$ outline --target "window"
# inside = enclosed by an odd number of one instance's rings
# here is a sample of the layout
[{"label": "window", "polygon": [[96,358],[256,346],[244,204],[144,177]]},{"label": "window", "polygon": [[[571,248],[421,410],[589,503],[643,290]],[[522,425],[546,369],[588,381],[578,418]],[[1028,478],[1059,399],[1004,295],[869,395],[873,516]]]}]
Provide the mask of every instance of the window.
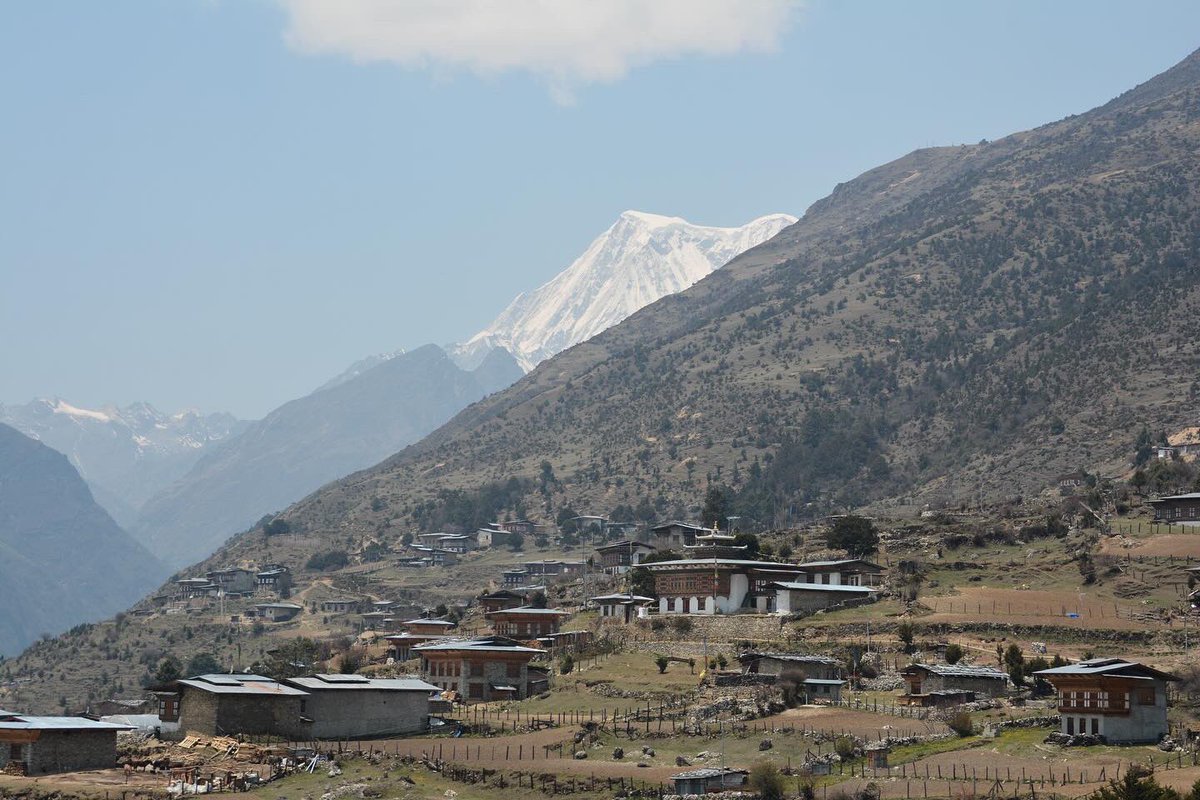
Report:
[{"label": "window", "polygon": [[1138,690],[1138,694],[1137,696],[1139,705],[1147,705],[1152,706],[1156,704],[1156,693],[1154,687],[1142,688]]},{"label": "window", "polygon": [[1099,718],[1097,717],[1091,719],[1091,731],[1092,735],[1099,735]]},{"label": "window", "polygon": [[1075,731],[1075,719],[1072,717],[1066,717],[1067,735],[1074,735]]}]

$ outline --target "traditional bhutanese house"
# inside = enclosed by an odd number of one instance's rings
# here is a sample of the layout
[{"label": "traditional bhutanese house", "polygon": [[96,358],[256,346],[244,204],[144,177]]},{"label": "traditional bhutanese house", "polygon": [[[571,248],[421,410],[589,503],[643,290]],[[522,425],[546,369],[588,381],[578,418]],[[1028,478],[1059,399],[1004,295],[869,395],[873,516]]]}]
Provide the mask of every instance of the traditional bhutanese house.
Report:
[{"label": "traditional bhutanese house", "polygon": [[389,630],[395,623],[395,617],[387,611],[369,611],[360,614],[359,618],[365,630]]},{"label": "traditional bhutanese house", "polygon": [[1175,676],[1139,663],[1116,658],[1097,658],[1069,665],[1039,671],[1034,674],[1049,680],[1057,691],[1062,733],[1069,735],[1084,734],[1100,736],[1108,744],[1156,742],[1168,733],[1167,708],[1167,683],[1179,679]]},{"label": "traditional bhutanese house", "polygon": [[898,671],[906,682],[906,692],[897,699],[900,704],[919,706],[939,706],[954,705],[973,701],[978,695],[992,698],[1006,695],[1009,682],[1007,674],[992,667],[962,664],[911,664]]},{"label": "traditional bhutanese house", "polygon": [[640,564],[645,557],[657,551],[653,545],[631,540],[625,540],[596,547],[600,567],[606,573],[612,575],[624,574],[634,567]]},{"label": "traditional bhutanese house", "polygon": [[1154,521],[1175,524],[1200,524],[1200,492],[1189,493],[1162,497],[1148,502],[1154,510]]},{"label": "traditional bhutanese house", "polygon": [[681,796],[737,791],[747,786],[749,771],[729,768],[702,768],[676,774],[670,777],[674,784],[674,794]]},{"label": "traditional bhutanese house", "polygon": [[315,739],[345,739],[407,734],[422,732],[428,727],[429,699],[440,689],[424,681],[413,678],[374,678],[353,674],[319,674],[312,676],[287,679],[286,683],[307,693],[308,697],[304,701],[304,715],[312,720],[310,736]]},{"label": "traditional bhutanese house", "polygon": [[677,521],[671,521],[651,527],[650,531],[659,547],[665,549],[677,549],[695,544],[696,535],[713,534],[715,530],[698,525]]},{"label": "traditional bhutanese house", "polygon": [[464,553],[475,548],[476,544],[476,537],[467,535],[439,532],[418,534],[416,538],[424,546],[445,550],[456,553]]},{"label": "traditional bhutanese house", "polygon": [[91,720],[83,717],[31,716],[0,710],[0,771],[33,776],[57,773],[110,768],[116,767],[116,733],[131,730],[132,726]]},{"label": "traditional bhutanese house", "polygon": [[528,576],[535,577],[568,577],[582,573],[584,566],[584,561],[543,560],[539,561],[526,562],[523,566]]},{"label": "traditional bhutanese house", "polygon": [[809,614],[843,604],[849,601],[869,601],[874,599],[878,590],[868,586],[829,584],[793,581],[781,581],[773,584],[775,592],[774,610],[781,614]]},{"label": "traditional bhutanese house", "polygon": [[747,652],[738,656],[745,674],[771,675],[778,681],[786,676],[794,676],[799,679],[810,701],[822,701],[839,702],[841,691],[846,682],[841,679],[841,664],[835,659],[825,656],[796,653],[767,653]]},{"label": "traditional bhutanese house", "polygon": [[591,631],[582,630],[562,631],[541,637],[536,640],[540,647],[549,650],[554,650],[562,648],[578,648],[590,644],[593,638]]},{"label": "traditional bhutanese house", "polygon": [[210,674],[176,681],[153,691],[160,703],[159,719],[177,730],[211,735],[266,734],[304,740],[310,738],[311,718],[305,712],[306,692],[259,675],[234,673],[230,674]]},{"label": "traditional bhutanese house", "polygon": [[495,529],[506,531],[512,533],[518,533],[522,535],[531,535],[535,533],[537,526],[534,522],[527,520],[514,520],[503,522],[494,522],[489,527]]},{"label": "traditional bhutanese house", "polygon": [[686,559],[645,564],[654,575],[655,591],[659,598],[659,612],[664,614],[681,613],[709,614],[746,612],[751,613],[771,613],[775,611],[776,595],[775,583],[795,579],[798,573],[798,566],[753,560],[716,558],[712,559]]},{"label": "traditional bhutanese house", "polygon": [[458,563],[458,553],[441,547],[433,547],[421,545],[413,545],[410,549],[425,562],[430,566],[450,566]]},{"label": "traditional bhutanese house", "polygon": [[417,618],[405,621],[401,623],[402,630],[415,635],[426,635],[443,636],[448,634],[456,627],[455,623],[446,620],[422,618]]},{"label": "traditional bhutanese house", "polygon": [[295,603],[280,602],[276,603],[265,603],[255,604],[255,608],[257,615],[271,622],[280,622],[289,620],[295,617],[303,610],[301,606]]},{"label": "traditional bhutanese house", "polygon": [[322,601],[320,607],[321,613],[332,614],[339,614],[352,613],[357,611],[360,603],[356,600],[344,598],[336,598]]},{"label": "traditional bhutanese house", "polygon": [[524,646],[509,638],[500,635],[474,639],[445,640],[419,646],[413,649],[421,658],[422,677],[442,690],[456,692],[468,702],[474,702],[525,698],[529,696],[530,660],[544,651]]},{"label": "traditional bhutanese house", "polygon": [[255,571],[241,567],[226,567],[206,573],[206,577],[214,584],[218,586],[227,593],[252,593],[257,585]]},{"label": "traditional bhutanese house", "polygon": [[521,639],[534,639],[558,632],[562,622],[570,613],[557,609],[522,607],[503,609],[485,614],[486,618],[492,623],[494,631],[497,635]]},{"label": "traditional bhutanese house", "polygon": [[286,580],[290,572],[288,568],[280,565],[268,565],[256,574],[256,580],[257,586],[261,589],[273,590]]},{"label": "traditional bhutanese house", "polygon": [[413,649],[418,646],[451,638],[444,634],[416,634],[408,632],[403,632],[383,637],[389,647],[389,655],[397,661],[406,661],[417,656]]},{"label": "traditional bhutanese house", "polygon": [[694,544],[683,546],[688,558],[726,558],[741,559],[747,556],[747,546],[735,544],[735,536],[715,532],[706,534],[697,534],[694,538]]},{"label": "traditional bhutanese house", "polygon": [[515,535],[511,532],[497,529],[487,528],[482,528],[476,531],[475,537],[477,546],[484,549],[506,545],[512,540]]},{"label": "traditional bhutanese house", "polygon": [[207,578],[184,578],[176,581],[177,592],[178,596],[187,599],[212,596],[216,596],[219,591],[219,587]]},{"label": "traditional bhutanese house", "polygon": [[866,586],[879,586],[883,583],[884,567],[862,559],[842,559],[837,560],[804,562],[798,565],[802,572],[799,582],[835,585]]},{"label": "traditional bhutanese house", "polygon": [[506,588],[512,588],[524,585],[529,578],[529,573],[523,568],[515,568],[503,571],[501,577],[502,585]]},{"label": "traditional bhutanese house", "polygon": [[601,618],[616,619],[624,623],[628,623],[644,614],[641,610],[650,607],[654,602],[654,598],[630,594],[621,594],[617,593],[592,597],[591,601],[599,610]]},{"label": "traditional bhutanese house", "polygon": [[505,589],[482,595],[479,599],[479,605],[484,613],[507,608],[515,608],[526,604],[527,600],[525,594]]}]

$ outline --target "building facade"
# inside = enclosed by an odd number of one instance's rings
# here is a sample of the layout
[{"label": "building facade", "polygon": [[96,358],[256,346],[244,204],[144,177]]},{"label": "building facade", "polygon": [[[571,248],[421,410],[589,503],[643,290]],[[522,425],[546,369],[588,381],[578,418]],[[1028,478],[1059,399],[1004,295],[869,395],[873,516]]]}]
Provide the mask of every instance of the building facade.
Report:
[{"label": "building facade", "polygon": [[1167,689],[1169,682],[1178,681],[1177,677],[1139,663],[1115,658],[1097,658],[1065,666],[1040,671],[1035,674],[1048,680],[1057,692],[1062,735],[1096,735],[1109,744],[1158,742],[1169,731]]},{"label": "building facade", "polygon": [[503,609],[487,613],[486,617],[492,624],[496,635],[525,640],[534,639],[558,632],[563,621],[570,614],[558,609],[523,607]]},{"label": "building facade", "polygon": [[656,547],[646,543],[629,540],[625,540],[596,547],[599,565],[603,572],[612,575],[619,575],[627,572],[635,566],[639,565],[645,557],[657,551]]},{"label": "building facade", "polygon": [[1154,513],[1154,521],[1171,524],[1200,524],[1200,492],[1190,493],[1163,497],[1149,501]]},{"label": "building facade", "polygon": [[193,731],[207,735],[267,734],[297,739],[311,738],[311,722],[305,711],[306,692],[262,676],[237,673],[204,675],[189,679],[182,679],[154,691],[160,702],[160,719],[184,732]]},{"label": "building facade", "polygon": [[543,651],[535,648],[526,647],[507,637],[491,636],[475,639],[447,640],[414,647],[414,652],[420,656],[422,677],[443,691],[454,691],[465,703],[512,699],[524,699],[530,695],[530,675],[529,662]]},{"label": "building facade", "polygon": [[429,701],[439,688],[422,680],[410,678],[394,679],[369,678],[361,675],[318,675],[288,679],[287,684],[308,694],[303,703],[303,714],[312,720],[310,736],[316,739],[348,739],[419,733],[428,729]]},{"label": "building facade", "polygon": [[116,766],[116,736],[119,731],[133,730],[132,726],[97,721],[80,717],[50,717],[21,715],[0,710],[0,770],[32,776],[58,773],[111,768]]}]

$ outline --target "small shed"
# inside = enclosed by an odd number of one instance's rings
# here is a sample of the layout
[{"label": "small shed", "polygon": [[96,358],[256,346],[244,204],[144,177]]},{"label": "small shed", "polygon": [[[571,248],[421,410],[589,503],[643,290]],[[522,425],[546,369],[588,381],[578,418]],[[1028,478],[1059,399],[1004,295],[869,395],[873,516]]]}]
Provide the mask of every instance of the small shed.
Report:
[{"label": "small shed", "polygon": [[699,795],[739,790],[748,784],[748,770],[725,768],[702,768],[672,775],[676,795]]},{"label": "small shed", "polygon": [[81,717],[49,716],[28,716],[0,710],[0,770],[33,776],[76,771],[111,768],[116,765],[116,733],[131,730],[133,726],[92,720]]},{"label": "small shed", "polygon": [[[906,682],[906,698],[916,698],[937,693],[972,693],[989,697],[1003,696],[1008,690],[1008,675],[992,667],[960,664],[924,664],[916,663],[902,668],[899,672]],[[924,704],[909,702],[915,705]]]}]

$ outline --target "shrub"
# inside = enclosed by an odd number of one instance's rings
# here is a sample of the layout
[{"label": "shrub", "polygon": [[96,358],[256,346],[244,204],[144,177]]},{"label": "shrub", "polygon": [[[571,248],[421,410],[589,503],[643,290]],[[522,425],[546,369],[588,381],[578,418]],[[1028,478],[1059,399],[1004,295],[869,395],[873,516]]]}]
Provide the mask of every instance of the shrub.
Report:
[{"label": "shrub", "polygon": [[346,551],[342,550],[334,550],[325,552],[313,554],[307,561],[305,566],[307,570],[314,571],[328,571],[342,568],[349,564],[349,557]]},{"label": "shrub", "polygon": [[952,715],[947,721],[948,727],[955,733],[961,737],[971,736],[974,732],[974,726],[972,718],[968,712],[961,711]]},{"label": "shrub", "polygon": [[955,643],[947,645],[945,652],[945,659],[948,664],[955,664],[959,662],[964,655],[963,647]]},{"label": "shrub", "polygon": [[691,619],[685,616],[678,616],[671,619],[671,624],[676,633],[684,634],[692,632],[693,627],[693,623]]},{"label": "shrub", "polygon": [[571,654],[569,653],[563,655],[559,662],[559,673],[565,675],[571,673],[575,667],[575,662]]},{"label": "shrub", "polygon": [[834,748],[837,755],[843,760],[847,760],[853,757],[855,752],[856,746],[854,740],[848,736],[843,736],[836,739],[834,743]]},{"label": "shrub", "polygon": [[875,551],[878,547],[879,539],[878,533],[872,521],[863,517],[852,515],[848,515],[838,519],[827,535],[827,543],[829,547],[846,550],[852,557],[861,557]]},{"label": "shrub", "polygon": [[782,800],[784,793],[784,783],[783,778],[777,766],[770,760],[762,759],[752,765],[748,779],[749,784],[757,793],[762,800]]},{"label": "shrub", "polygon": [[660,674],[665,674],[666,671],[669,664],[669,660],[666,656],[660,655],[655,657],[655,664]]}]

